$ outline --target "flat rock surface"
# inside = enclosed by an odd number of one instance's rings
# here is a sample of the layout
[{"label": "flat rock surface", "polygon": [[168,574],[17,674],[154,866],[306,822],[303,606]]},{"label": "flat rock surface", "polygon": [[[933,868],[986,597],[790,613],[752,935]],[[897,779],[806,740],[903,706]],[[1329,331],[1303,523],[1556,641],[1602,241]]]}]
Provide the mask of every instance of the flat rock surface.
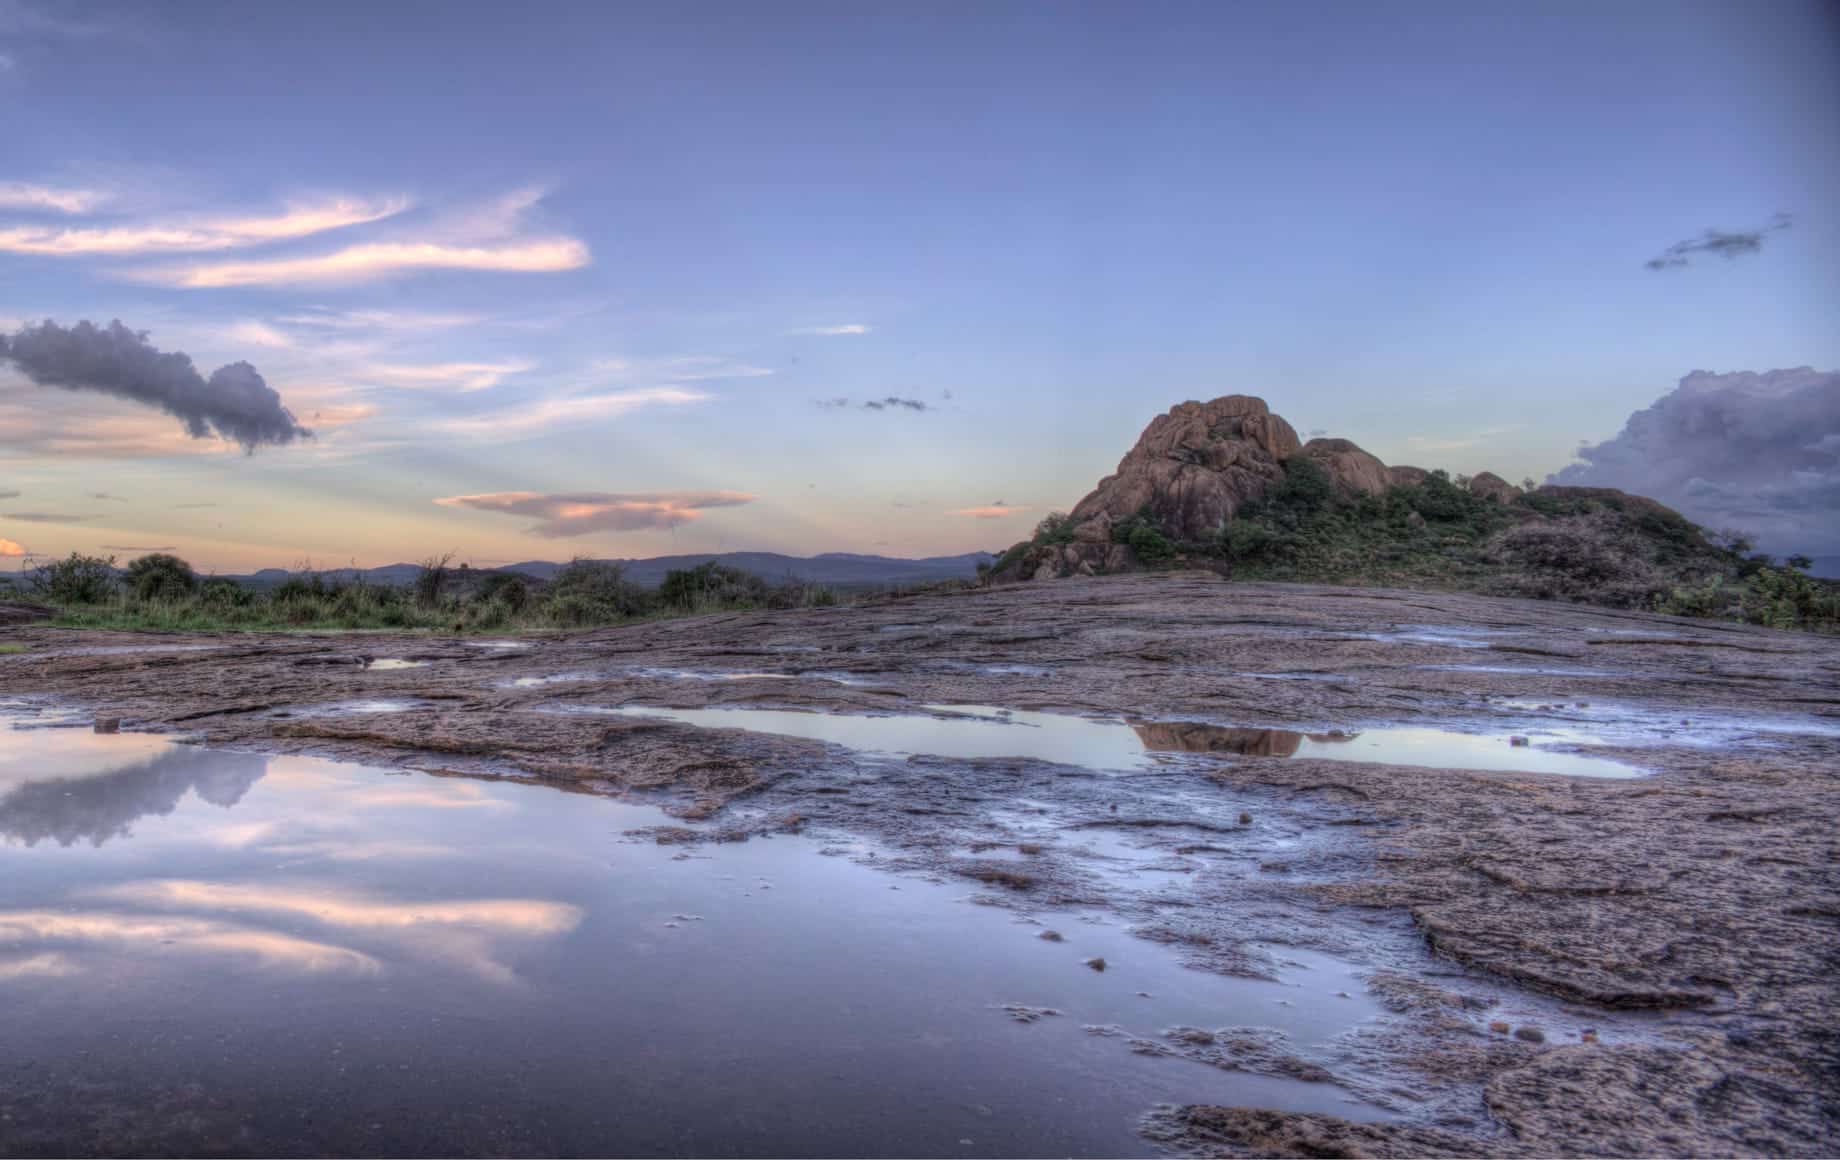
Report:
[{"label": "flat rock surface", "polygon": [[[29,648],[0,656],[0,696],[76,702],[128,729],[179,731],[211,744],[304,752],[463,776],[538,779],[575,792],[662,796],[684,823],[653,836],[686,844],[791,828],[819,834],[851,857],[873,841],[891,872],[959,877],[1051,927],[1064,908],[1105,907],[1201,969],[1270,976],[1290,949],[1348,960],[1393,1017],[1324,1049],[1298,1052],[1247,1029],[1180,1029],[1129,1049],[1337,1083],[1393,1118],[1366,1123],[1256,1109],[1169,1107],[1146,1118],[1150,1138],[1197,1155],[1830,1154],[1840,1147],[1840,823],[1840,640],[1656,615],[1439,593],[1233,583],[1178,572],[1073,580],[792,612],[726,614],[503,642],[373,634],[138,634],[11,627],[0,638]],[[1125,773],[1059,755],[974,756],[870,752],[818,737],[721,728],[620,711],[749,709],[990,724],[996,708],[1132,724],[1151,753]],[[1447,730],[1617,759],[1645,776],[1616,779],[1476,769],[1364,762],[1351,742],[1379,730]]]}]

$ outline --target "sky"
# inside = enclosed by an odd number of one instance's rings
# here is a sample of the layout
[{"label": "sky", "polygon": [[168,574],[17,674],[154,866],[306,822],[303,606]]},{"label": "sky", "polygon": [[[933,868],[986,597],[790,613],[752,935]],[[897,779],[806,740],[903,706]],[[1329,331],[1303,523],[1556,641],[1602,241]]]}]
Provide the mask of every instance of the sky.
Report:
[{"label": "sky", "polygon": [[1390,463],[1544,479],[1692,375],[1840,366],[1840,18],[1831,4],[1627,0],[1619,4],[1327,3],[532,4],[74,4],[0,0],[0,330],[118,320],[254,408],[270,388],[310,437],[248,440],[177,397],[49,384],[0,359],[0,553],[177,551],[205,570],[384,564],[448,552],[475,563],[740,550],[931,555],[1002,548],[1110,472],[1150,418],[1183,400],[1256,393],[1302,431],[1350,438]]}]

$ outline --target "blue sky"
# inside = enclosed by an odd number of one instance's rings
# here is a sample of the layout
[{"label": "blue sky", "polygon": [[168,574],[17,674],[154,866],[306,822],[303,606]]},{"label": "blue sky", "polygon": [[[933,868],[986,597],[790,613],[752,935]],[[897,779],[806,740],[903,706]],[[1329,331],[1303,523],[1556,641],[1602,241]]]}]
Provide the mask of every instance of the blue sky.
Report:
[{"label": "blue sky", "polygon": [[[452,549],[477,561],[744,549],[934,554],[1004,546],[1111,470],[1148,418],[1184,399],[1259,393],[1298,427],[1351,438],[1389,462],[1543,477],[1692,372],[1840,367],[1840,28],[1831,6],[1793,3],[1010,4],[72,5],[0,0],[0,330],[34,320],[119,319],[210,369],[246,358],[319,438],[246,455],[127,400],[39,387],[0,371],[0,493],[0,538],[38,552],[174,546],[205,567],[389,562]],[[1757,253],[1656,272],[1643,263],[1704,229],[1752,230],[1782,211],[1795,218]]]}]

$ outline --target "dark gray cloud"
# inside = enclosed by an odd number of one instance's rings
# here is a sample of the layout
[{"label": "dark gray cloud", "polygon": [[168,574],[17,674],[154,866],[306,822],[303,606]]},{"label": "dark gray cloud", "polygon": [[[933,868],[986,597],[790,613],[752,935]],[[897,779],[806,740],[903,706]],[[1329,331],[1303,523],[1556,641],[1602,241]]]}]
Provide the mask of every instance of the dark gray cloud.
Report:
[{"label": "dark gray cloud", "polygon": [[91,492],[87,494],[89,498],[106,501],[117,502],[128,502],[125,497],[116,496],[110,493],[104,492]]},{"label": "dark gray cloud", "polygon": [[10,337],[0,335],[0,362],[9,362],[37,385],[66,389],[96,391],[155,407],[179,419],[190,437],[202,439],[214,436],[236,442],[251,454],[258,446],[287,444],[310,436],[250,363],[238,362],[221,367],[205,379],[183,352],[162,352],[147,342],[145,333],[130,330],[117,320],[102,328],[86,320],[67,328],[50,321],[26,327]]},{"label": "dark gray cloud", "polygon": [[59,524],[64,523],[78,523],[97,518],[93,515],[79,515],[59,513],[24,512],[5,513],[5,518],[22,522]]},{"label": "dark gray cloud", "polygon": [[873,411],[883,411],[891,409],[903,409],[915,412],[924,412],[931,409],[926,402],[916,399],[892,396],[868,400],[856,404],[846,397],[838,397],[813,401],[819,408],[829,410],[847,409],[854,406]]},{"label": "dark gray cloud", "polygon": [[1791,214],[1777,213],[1768,225],[1754,230],[1729,232],[1709,228],[1698,237],[1677,242],[1646,263],[1647,268],[1658,271],[1689,266],[1695,257],[1710,255],[1732,260],[1744,255],[1760,252],[1767,234],[1789,229],[1792,223]]},{"label": "dark gray cloud", "polygon": [[1682,379],[1677,389],[1633,415],[1613,439],[1579,448],[1579,461],[1549,479],[1567,485],[1608,486],[1657,498],[1711,529],[1738,529],[1754,536],[1760,548],[1780,555],[1797,552],[1821,555],[1840,553],[1840,373],[1803,368],[1722,374],[1697,371]]}]

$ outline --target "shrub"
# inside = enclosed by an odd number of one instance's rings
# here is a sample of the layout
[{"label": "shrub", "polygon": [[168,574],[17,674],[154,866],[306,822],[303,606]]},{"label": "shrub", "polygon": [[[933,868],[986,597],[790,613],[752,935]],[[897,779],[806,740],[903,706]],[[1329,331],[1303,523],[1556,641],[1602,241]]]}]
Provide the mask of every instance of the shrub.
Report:
[{"label": "shrub", "polygon": [[227,578],[217,577],[205,581],[199,589],[198,596],[200,603],[208,607],[218,609],[231,609],[249,607],[255,600],[254,594],[234,581]]},{"label": "shrub", "polygon": [[766,604],[768,596],[768,585],[760,578],[714,561],[708,561],[689,569],[669,571],[658,589],[658,599],[666,606],[682,610],[690,610],[711,606],[754,606]]},{"label": "shrub", "polygon": [[605,622],[644,614],[649,609],[645,591],[626,580],[619,565],[604,561],[594,561],[577,558],[558,572],[545,591],[544,614],[556,623],[573,626]]},{"label": "shrub", "polygon": [[1032,542],[1037,544],[1048,543],[1062,544],[1070,542],[1073,538],[1073,524],[1067,513],[1051,512],[1038,523],[1032,535]]},{"label": "shrub", "polygon": [[1498,590],[1546,599],[1563,599],[1619,606],[1651,606],[1669,590],[1649,562],[1634,552],[1631,540],[1613,519],[1598,515],[1523,524],[1499,534],[1489,547],[1517,571],[1497,581]]},{"label": "shrub", "polygon": [[489,603],[496,602],[512,613],[522,612],[530,598],[529,581],[523,576],[515,573],[493,572],[482,578],[475,592],[476,600]]},{"label": "shrub", "polygon": [[192,567],[179,557],[162,552],[141,556],[127,565],[126,580],[129,591],[139,600],[177,600],[192,595],[198,588],[198,579]]},{"label": "shrub", "polygon": [[437,557],[431,556],[421,562],[414,584],[416,604],[423,607],[433,607],[439,605],[449,573],[448,565],[454,553],[450,552]]},{"label": "shrub", "polygon": [[84,555],[73,551],[68,558],[35,568],[30,575],[29,584],[34,592],[55,603],[86,605],[100,604],[114,595],[117,585],[113,557],[104,558]]}]

